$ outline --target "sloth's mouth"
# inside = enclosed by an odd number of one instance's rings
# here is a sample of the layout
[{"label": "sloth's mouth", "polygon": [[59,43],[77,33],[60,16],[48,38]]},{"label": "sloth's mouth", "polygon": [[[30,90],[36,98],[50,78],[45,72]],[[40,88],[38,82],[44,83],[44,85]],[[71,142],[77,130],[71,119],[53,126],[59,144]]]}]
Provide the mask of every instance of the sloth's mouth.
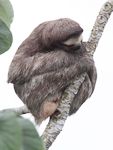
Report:
[{"label": "sloth's mouth", "polygon": [[68,48],[71,48],[69,49],[75,51],[81,49],[81,45],[72,45]]}]

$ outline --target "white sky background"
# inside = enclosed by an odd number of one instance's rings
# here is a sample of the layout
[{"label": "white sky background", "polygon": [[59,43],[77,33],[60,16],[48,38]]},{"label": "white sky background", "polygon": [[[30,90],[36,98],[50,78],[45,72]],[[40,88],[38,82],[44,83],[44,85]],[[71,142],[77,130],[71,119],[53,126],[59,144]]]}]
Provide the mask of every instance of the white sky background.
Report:
[{"label": "white sky background", "polygon": [[[95,61],[97,69],[98,78],[95,90],[91,98],[86,101],[79,110],[76,114],[68,118],[66,122],[62,132],[57,138],[50,149],[51,150],[63,149],[68,150],[72,149],[81,150],[113,150],[113,44],[112,46],[113,40],[113,14],[112,14],[102,36],[94,56]],[[23,104],[19,98],[18,98],[14,92],[12,84],[7,84],[7,76],[8,68],[15,53],[18,47],[21,43],[31,32],[36,26],[43,22],[48,20],[52,20],[64,17],[70,18],[78,22],[84,30],[83,36],[85,41],[89,39],[90,32],[93,26],[97,15],[100,10],[101,6],[107,1],[104,0],[10,0],[13,6],[15,15],[14,20],[11,27],[11,30],[13,34],[13,45],[9,51],[0,56],[0,109],[10,108],[15,107],[22,106]],[[40,134],[41,134],[45,127],[45,124],[48,124],[46,120],[41,126],[37,128]],[[33,121],[33,117],[30,115],[23,115],[27,118]]]}]

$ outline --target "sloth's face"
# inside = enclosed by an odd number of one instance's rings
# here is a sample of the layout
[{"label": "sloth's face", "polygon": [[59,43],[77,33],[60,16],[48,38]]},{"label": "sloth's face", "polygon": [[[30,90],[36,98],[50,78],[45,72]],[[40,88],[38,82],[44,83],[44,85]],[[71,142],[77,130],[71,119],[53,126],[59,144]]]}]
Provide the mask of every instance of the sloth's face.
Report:
[{"label": "sloth's face", "polygon": [[81,35],[75,37],[75,36],[61,43],[65,46],[63,47],[67,47],[67,49],[71,50],[75,50],[75,51],[80,49],[81,47],[81,42],[83,41],[83,37],[81,33]]}]

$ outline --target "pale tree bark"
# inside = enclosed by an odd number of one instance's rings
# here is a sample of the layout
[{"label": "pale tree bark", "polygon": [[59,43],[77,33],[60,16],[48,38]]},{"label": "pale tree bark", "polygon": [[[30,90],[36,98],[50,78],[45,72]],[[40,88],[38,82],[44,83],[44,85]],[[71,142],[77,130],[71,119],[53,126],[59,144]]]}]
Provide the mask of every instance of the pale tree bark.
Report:
[{"label": "pale tree bark", "polygon": [[[56,112],[51,118],[42,136],[42,138],[44,142],[46,149],[50,149],[49,148],[52,144],[56,138],[62,130],[63,127],[66,119],[68,116],[70,108],[70,105],[71,103],[78,91],[80,86],[84,80],[85,78],[85,74],[83,74],[75,80],[73,84],[72,84],[65,90],[60,103],[59,107],[58,107]],[[94,51],[95,53],[96,48],[104,30],[105,25],[106,25],[109,18],[113,10],[113,0],[110,0],[104,4],[101,9],[99,15],[98,15],[95,23],[91,32],[91,34],[88,41],[87,42],[87,56],[85,57],[93,57]],[[81,103],[80,103],[77,109],[81,106]]]},{"label": "pale tree bark", "polygon": [[26,105],[23,105],[25,106],[14,108],[10,109],[16,113],[16,114],[21,115],[23,114],[30,113]]},{"label": "pale tree bark", "polygon": [[[43,141],[46,149],[50,149],[49,148],[52,144],[56,138],[62,130],[63,127],[66,119],[67,119],[69,113],[70,105],[71,103],[78,91],[80,86],[84,80],[85,78],[85,73],[79,77],[76,78],[76,79],[64,92],[61,100],[59,106],[54,114],[50,119],[50,120],[42,136]],[[109,18],[113,10],[113,0],[108,0],[102,7],[98,16],[97,17],[96,21],[91,32],[91,34],[88,41],[87,42],[87,53],[86,57],[93,57],[94,51],[95,53],[96,48],[104,30],[105,25],[106,25]],[[19,108],[14,108],[12,109],[15,113],[20,114],[30,113],[26,106],[24,106]],[[81,106],[81,103],[80,103],[77,109]]]}]

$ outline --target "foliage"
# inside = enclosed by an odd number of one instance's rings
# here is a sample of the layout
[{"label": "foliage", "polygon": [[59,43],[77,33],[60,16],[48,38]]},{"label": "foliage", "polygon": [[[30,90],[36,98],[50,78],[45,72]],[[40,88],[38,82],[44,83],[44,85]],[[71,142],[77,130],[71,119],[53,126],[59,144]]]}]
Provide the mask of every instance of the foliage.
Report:
[{"label": "foliage", "polygon": [[6,25],[10,28],[10,26],[13,20],[14,15],[12,6],[9,0],[0,0],[0,18],[4,21]]},{"label": "foliage", "polygon": [[11,47],[12,43],[12,33],[10,32],[10,28],[9,30],[11,24],[13,20],[14,15],[12,6],[9,0],[0,0],[0,54],[1,54],[5,52]]},{"label": "foliage", "polygon": [[30,121],[19,116],[18,116],[10,110],[5,110],[0,113],[0,150],[44,150],[41,139],[40,139],[36,130],[32,123]]},{"label": "foliage", "polygon": [[9,29],[5,23],[0,19],[0,54],[1,54],[7,51],[10,47],[12,43],[12,35]]}]

